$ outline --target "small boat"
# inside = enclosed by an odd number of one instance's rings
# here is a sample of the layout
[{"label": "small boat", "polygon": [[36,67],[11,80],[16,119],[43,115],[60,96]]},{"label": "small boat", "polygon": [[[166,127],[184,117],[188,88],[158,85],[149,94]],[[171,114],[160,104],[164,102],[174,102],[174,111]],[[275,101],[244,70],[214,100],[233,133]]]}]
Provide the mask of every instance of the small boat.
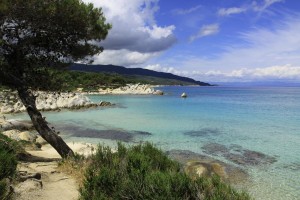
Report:
[{"label": "small boat", "polygon": [[182,93],[181,97],[184,98],[188,97],[186,96],[188,95],[184,92],[185,93]]}]

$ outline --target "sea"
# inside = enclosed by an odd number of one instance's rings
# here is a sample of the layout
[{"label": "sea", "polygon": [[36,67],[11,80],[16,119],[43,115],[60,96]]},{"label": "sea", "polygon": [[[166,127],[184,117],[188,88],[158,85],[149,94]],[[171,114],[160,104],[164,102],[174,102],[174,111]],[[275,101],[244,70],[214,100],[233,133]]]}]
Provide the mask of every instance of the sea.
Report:
[{"label": "sea", "polygon": [[[108,107],[56,112],[44,112],[47,121],[59,131],[66,141],[97,143],[114,147],[119,140],[129,145],[148,141],[165,151],[178,150],[187,150],[199,154],[209,156],[240,168],[250,176],[240,186],[255,199],[289,200],[300,199],[300,87],[224,87],[168,86],[155,88],[164,91],[164,96],[148,95],[88,95],[93,102],[106,101],[116,104],[112,107]],[[28,118],[26,113],[10,116],[16,118]],[[187,94],[188,98],[180,98],[183,92]]]}]

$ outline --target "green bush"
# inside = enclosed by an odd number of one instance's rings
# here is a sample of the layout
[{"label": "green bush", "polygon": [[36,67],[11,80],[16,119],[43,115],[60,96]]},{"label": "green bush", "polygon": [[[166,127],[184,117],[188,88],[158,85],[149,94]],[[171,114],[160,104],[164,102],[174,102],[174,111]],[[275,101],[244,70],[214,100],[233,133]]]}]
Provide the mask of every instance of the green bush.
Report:
[{"label": "green bush", "polygon": [[15,150],[11,140],[2,134],[0,132],[0,164],[1,162],[0,169],[0,180],[14,175],[16,169],[17,163]]},{"label": "green bush", "polygon": [[4,180],[0,180],[0,198],[1,200],[5,199],[5,195],[7,192],[7,185],[5,181]]},{"label": "green bush", "polygon": [[88,168],[85,176],[86,176],[83,187],[80,190],[80,199],[85,200],[108,199],[215,199],[231,199],[249,199],[249,195],[242,193],[238,193],[229,186],[220,181],[219,177],[205,178],[204,177],[193,180],[180,170],[179,164],[171,160],[160,150],[149,143],[142,144],[127,148],[119,142],[116,154],[108,147],[99,146],[95,155],[91,158],[92,162]]},{"label": "green bush", "polygon": [[6,182],[4,179],[10,177],[12,177],[15,173],[17,165],[17,161],[15,149],[16,145],[16,143],[7,137],[0,133],[0,199],[4,199],[4,195],[8,192],[6,191],[7,187]]}]

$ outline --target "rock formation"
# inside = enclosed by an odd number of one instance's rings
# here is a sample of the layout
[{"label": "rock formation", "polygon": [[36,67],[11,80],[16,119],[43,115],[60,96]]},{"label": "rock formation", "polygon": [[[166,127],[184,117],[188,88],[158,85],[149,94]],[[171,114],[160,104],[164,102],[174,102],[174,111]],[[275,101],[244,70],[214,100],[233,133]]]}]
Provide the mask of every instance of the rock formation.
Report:
[{"label": "rock formation", "polygon": [[[59,110],[63,108],[72,109],[84,108],[102,106],[111,106],[112,104],[108,102],[103,102],[95,103],[91,102],[89,98],[79,93],[69,93],[51,92],[47,92],[37,91],[33,93],[36,97],[36,101],[37,109],[43,111],[52,111]],[[6,91],[2,91],[4,92],[0,92],[0,113],[4,114],[22,112],[26,111],[26,110],[18,96],[16,92]]]},{"label": "rock formation", "polygon": [[154,90],[151,85],[147,84],[127,84],[127,85],[122,87],[113,89],[114,88],[100,89],[98,94],[126,94],[143,95],[150,95],[148,94],[162,95],[163,93],[163,92],[158,90]]}]

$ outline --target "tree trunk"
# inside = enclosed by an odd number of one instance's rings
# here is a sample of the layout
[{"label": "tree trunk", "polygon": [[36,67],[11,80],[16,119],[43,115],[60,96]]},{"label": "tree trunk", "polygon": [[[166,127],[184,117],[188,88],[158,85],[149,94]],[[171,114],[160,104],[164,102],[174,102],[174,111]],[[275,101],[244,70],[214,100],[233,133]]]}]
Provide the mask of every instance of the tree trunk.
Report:
[{"label": "tree trunk", "polygon": [[22,102],[26,108],[35,128],[40,135],[44,139],[59,153],[62,158],[65,158],[69,156],[73,156],[74,154],[70,147],[64,142],[62,138],[58,135],[51,129],[50,129],[45,120],[37,109],[35,100],[36,98],[29,89],[23,86],[18,86],[17,89],[20,98]]}]

